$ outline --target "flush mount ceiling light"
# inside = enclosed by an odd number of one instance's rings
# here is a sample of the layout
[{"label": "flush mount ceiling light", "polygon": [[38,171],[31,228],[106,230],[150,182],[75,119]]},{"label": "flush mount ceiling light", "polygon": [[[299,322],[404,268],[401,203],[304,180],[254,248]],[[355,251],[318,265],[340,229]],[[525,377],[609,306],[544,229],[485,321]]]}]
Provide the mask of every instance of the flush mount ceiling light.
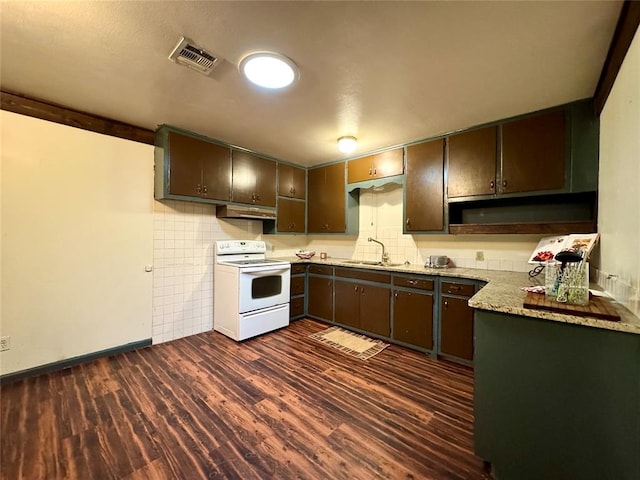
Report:
[{"label": "flush mount ceiling light", "polygon": [[337,139],[338,148],[341,152],[346,153],[351,153],[356,150],[357,145],[357,141],[356,137],[352,136],[344,136]]},{"label": "flush mount ceiling light", "polygon": [[242,59],[239,65],[239,69],[247,79],[258,86],[270,89],[278,89],[283,88],[291,84],[298,77],[298,72],[295,63],[285,56],[272,52],[255,52],[247,55]]}]

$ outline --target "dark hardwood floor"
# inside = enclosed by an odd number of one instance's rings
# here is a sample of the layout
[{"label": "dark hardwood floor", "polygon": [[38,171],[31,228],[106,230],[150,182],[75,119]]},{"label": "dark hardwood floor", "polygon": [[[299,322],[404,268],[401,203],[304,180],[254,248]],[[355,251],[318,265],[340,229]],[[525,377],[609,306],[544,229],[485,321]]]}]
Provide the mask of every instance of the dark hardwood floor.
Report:
[{"label": "dark hardwood floor", "polygon": [[472,440],[473,412],[473,371],[466,367],[429,359],[423,354],[393,345],[367,361],[357,360],[307,337],[328,326],[311,320],[299,320],[287,328],[239,344],[213,331],[99,360],[3,386],[1,394],[1,478],[6,479],[289,479],[485,479],[481,460],[473,455]]}]

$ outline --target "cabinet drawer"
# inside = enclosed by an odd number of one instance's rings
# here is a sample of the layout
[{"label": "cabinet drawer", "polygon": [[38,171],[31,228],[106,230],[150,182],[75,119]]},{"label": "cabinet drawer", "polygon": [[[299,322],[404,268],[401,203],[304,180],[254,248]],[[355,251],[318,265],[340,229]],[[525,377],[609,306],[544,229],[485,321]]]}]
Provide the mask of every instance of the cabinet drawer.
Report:
[{"label": "cabinet drawer", "polygon": [[449,294],[472,297],[474,293],[474,285],[470,284],[466,284],[447,282],[443,282],[441,285],[441,292],[444,294]]},{"label": "cabinet drawer", "polygon": [[301,274],[305,273],[306,265],[304,264],[292,264],[291,267],[291,275],[300,274]]},{"label": "cabinet drawer", "polygon": [[390,283],[391,278],[390,274],[373,271],[369,271],[357,270],[349,268],[336,268],[336,276],[347,278],[352,278],[357,280],[361,280],[374,282],[381,283]]},{"label": "cabinet drawer", "polygon": [[434,287],[434,284],[433,280],[417,278],[405,277],[393,277],[393,285],[399,286],[418,289],[423,290],[427,290],[432,291]]},{"label": "cabinet drawer", "polygon": [[304,314],[304,297],[297,297],[290,300],[290,317],[296,317]]},{"label": "cabinet drawer", "polygon": [[308,270],[309,273],[324,275],[332,275],[333,273],[333,267],[320,265],[315,265],[311,264],[313,265],[309,265]]},{"label": "cabinet drawer", "polygon": [[304,294],[305,288],[305,277],[292,277],[290,285],[290,296],[300,295]]}]

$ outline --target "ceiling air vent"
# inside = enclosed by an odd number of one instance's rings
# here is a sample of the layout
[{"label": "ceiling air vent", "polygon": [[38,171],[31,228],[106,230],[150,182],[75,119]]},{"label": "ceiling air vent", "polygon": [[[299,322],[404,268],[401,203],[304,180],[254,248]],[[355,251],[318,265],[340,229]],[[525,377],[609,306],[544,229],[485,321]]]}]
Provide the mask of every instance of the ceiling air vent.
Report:
[{"label": "ceiling air vent", "polygon": [[168,58],[172,61],[190,68],[207,76],[223,59],[195,45],[192,41],[183,36],[171,53]]}]

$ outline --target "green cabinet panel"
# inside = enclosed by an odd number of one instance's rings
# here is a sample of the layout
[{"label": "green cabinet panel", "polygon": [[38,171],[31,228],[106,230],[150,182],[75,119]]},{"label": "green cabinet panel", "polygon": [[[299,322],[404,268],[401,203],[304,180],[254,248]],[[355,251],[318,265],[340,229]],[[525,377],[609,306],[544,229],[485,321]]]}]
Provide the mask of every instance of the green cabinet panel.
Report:
[{"label": "green cabinet panel", "polygon": [[475,314],[475,340],[474,441],[476,454],[492,464],[494,476],[502,480],[574,479],[589,480],[634,480],[640,478],[640,335],[478,310]]}]

